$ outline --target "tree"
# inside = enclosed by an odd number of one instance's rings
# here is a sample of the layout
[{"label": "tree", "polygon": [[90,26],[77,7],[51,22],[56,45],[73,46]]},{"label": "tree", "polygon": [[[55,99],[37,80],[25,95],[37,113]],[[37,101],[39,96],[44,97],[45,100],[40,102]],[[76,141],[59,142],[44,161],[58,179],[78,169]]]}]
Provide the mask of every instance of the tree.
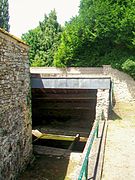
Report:
[{"label": "tree", "polygon": [[78,17],[76,17],[69,20],[71,21],[67,23],[65,28],[61,36],[60,46],[59,47],[54,56],[54,65],[57,66],[61,67],[68,66],[75,66],[75,63],[77,66],[77,60],[79,61],[78,57],[74,55],[80,53],[76,50],[78,50],[83,41],[83,33],[82,35],[83,28],[78,20]]},{"label": "tree", "polygon": [[47,17],[47,15],[44,16],[44,20],[41,22],[39,22],[39,26],[36,28],[32,30],[31,30],[27,33],[22,35],[22,39],[31,46],[29,55],[30,61],[31,66],[53,66],[54,54],[57,50],[57,49],[59,42],[62,29],[58,22],[57,21],[56,11],[54,10],[50,12],[50,13]]},{"label": "tree", "polygon": [[0,0],[0,27],[6,30],[7,31],[9,31],[10,28],[9,23],[9,5],[8,0]]},{"label": "tree", "polygon": [[135,44],[135,1],[133,0],[81,0],[80,5],[79,14],[71,23],[67,24],[63,33],[62,32],[62,37],[61,42],[58,48],[58,51],[55,55],[55,66],[100,66],[104,64],[111,64],[112,66],[121,70],[123,69],[122,67],[123,63],[129,59],[132,59],[132,61],[135,61]]}]

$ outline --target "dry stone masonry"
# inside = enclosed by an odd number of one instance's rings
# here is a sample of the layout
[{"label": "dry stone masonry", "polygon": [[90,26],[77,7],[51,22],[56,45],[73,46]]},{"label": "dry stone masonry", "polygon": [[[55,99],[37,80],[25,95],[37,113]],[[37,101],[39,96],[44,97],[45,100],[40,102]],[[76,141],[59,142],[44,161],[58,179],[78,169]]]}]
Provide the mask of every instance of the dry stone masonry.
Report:
[{"label": "dry stone masonry", "polygon": [[32,155],[31,120],[31,112],[30,89],[30,79],[28,55],[28,46],[8,33],[0,29],[0,180],[12,180],[16,179],[18,174],[24,169],[29,162]]},{"label": "dry stone masonry", "polygon": [[103,68],[104,75],[107,76],[111,77],[112,81],[112,90],[114,94],[115,99],[117,102],[120,101],[124,101],[131,102],[135,103],[135,81],[127,74],[116,69],[111,68],[111,66],[109,65],[104,65]]},{"label": "dry stone masonry", "polygon": [[108,118],[109,107],[109,103],[110,99],[109,100],[110,89],[98,89],[97,93],[97,97],[96,112],[96,119],[97,119],[102,116],[100,115],[102,114],[104,119],[107,120]]}]

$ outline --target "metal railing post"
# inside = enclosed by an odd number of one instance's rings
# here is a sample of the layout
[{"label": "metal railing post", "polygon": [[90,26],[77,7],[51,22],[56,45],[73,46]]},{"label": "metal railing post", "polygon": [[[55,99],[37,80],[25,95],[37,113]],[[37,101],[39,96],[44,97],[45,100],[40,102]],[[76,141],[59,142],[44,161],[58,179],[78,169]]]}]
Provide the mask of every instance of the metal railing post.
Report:
[{"label": "metal railing post", "polygon": [[97,126],[96,134],[96,138],[98,138],[99,130],[99,123]]},{"label": "metal railing post", "polygon": [[88,157],[87,159],[85,172],[85,180],[89,179],[88,178]]},{"label": "metal railing post", "polygon": [[102,120],[103,116],[103,110],[100,116],[100,118],[97,119],[96,122],[95,128],[91,137],[91,138],[88,143],[88,148],[83,162],[80,172],[78,179],[78,180],[82,180],[84,177],[85,179],[86,180],[88,179],[88,170],[89,156],[92,146],[93,143],[96,136],[98,139],[99,133],[99,122],[101,117]]}]

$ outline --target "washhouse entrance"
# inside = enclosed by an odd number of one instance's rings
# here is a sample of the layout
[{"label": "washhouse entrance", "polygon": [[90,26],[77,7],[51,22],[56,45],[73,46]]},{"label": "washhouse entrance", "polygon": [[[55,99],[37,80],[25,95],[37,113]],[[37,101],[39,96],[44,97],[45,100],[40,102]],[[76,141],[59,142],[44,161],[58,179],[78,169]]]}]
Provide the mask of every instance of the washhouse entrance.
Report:
[{"label": "washhouse entrance", "polygon": [[[79,137],[85,137],[86,141],[93,124],[95,117],[96,110],[97,94],[97,90],[95,89],[90,90],[88,89],[54,89],[56,88],[48,89],[50,88],[45,89],[41,88],[42,89],[32,89],[32,113],[33,125],[33,129],[38,129],[40,132],[48,134],[57,135],[63,135],[63,140],[65,135],[66,136],[74,136],[79,135]],[[52,139],[44,141],[40,140],[39,144],[41,144],[41,141],[42,141],[44,145],[57,147],[64,148],[68,147],[69,144],[69,147],[72,141],[67,143],[68,139],[67,139],[66,144],[64,139],[63,143],[56,139],[52,141]],[[84,146],[86,142],[85,140],[80,147],[80,151],[82,151]]]},{"label": "washhouse entrance", "polygon": [[[34,139],[34,144],[50,146],[56,148],[65,148],[76,151],[83,152],[84,147],[96,117],[97,116],[96,111],[99,111],[101,104],[104,104],[102,100],[103,98],[103,94],[106,94],[104,90],[110,88],[110,78],[99,78],[101,77],[83,78],[78,77],[76,78],[57,77],[53,77],[47,78],[42,75],[44,74],[34,74],[31,79],[32,89],[32,108],[33,134],[36,139]],[[97,102],[97,91],[99,97]]]},{"label": "washhouse entrance", "polygon": [[76,77],[78,78],[70,77],[71,78],[63,77],[44,77],[44,74],[32,74],[31,80],[32,90],[32,119],[33,149],[36,156],[37,154],[36,164],[33,170],[27,170],[33,174],[30,176],[28,176],[26,171],[22,179],[23,180],[30,177],[35,178],[45,177],[47,179],[56,179],[61,180],[66,178],[64,177],[70,177],[73,175],[76,168],[80,162],[87,149],[87,145],[89,142],[89,136],[98,113],[97,112],[106,105],[106,94],[108,94],[110,87],[110,78],[104,78],[96,77],[88,78]]}]

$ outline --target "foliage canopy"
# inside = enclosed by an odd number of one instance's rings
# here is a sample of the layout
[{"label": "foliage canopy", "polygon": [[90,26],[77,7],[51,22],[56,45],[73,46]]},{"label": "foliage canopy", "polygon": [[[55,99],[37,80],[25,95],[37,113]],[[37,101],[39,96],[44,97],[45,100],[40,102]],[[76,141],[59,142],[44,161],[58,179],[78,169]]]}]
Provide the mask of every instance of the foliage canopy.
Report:
[{"label": "foliage canopy", "polygon": [[29,54],[30,62],[31,66],[53,66],[53,59],[55,51],[56,51],[59,44],[60,36],[62,29],[60,25],[58,24],[55,10],[52,10],[48,16],[46,15],[44,16],[44,20],[41,22],[39,22],[39,26],[34,29],[31,30],[27,33],[22,35],[22,39],[27,42],[30,46],[31,48]]},{"label": "foliage canopy", "polygon": [[9,31],[10,26],[9,25],[9,5],[8,0],[0,0],[0,27],[7,31]]},{"label": "foliage canopy", "polygon": [[[100,66],[104,64],[110,64],[114,67],[127,72],[129,71],[124,68],[129,62],[129,59],[131,59],[130,66],[132,61],[132,69],[135,68],[134,64],[135,60],[135,10],[134,12],[135,6],[135,0],[81,0],[80,5],[79,16],[73,19],[67,24],[63,33],[62,34],[61,42],[59,46],[58,50],[55,55],[54,64],[59,67],[68,66]],[[129,73],[133,76],[130,72],[131,72],[131,67]]]},{"label": "foliage canopy", "polygon": [[23,39],[31,46],[30,55],[30,62],[32,66],[55,66],[59,67],[80,66],[101,66],[105,64],[109,64],[113,67],[124,71],[128,73],[135,78],[135,32],[135,0],[81,0],[80,3],[79,15],[73,18],[65,24],[63,31],[57,21],[56,12],[52,10],[48,17],[46,15],[43,22],[40,22],[38,27],[34,29],[23,35]]}]

